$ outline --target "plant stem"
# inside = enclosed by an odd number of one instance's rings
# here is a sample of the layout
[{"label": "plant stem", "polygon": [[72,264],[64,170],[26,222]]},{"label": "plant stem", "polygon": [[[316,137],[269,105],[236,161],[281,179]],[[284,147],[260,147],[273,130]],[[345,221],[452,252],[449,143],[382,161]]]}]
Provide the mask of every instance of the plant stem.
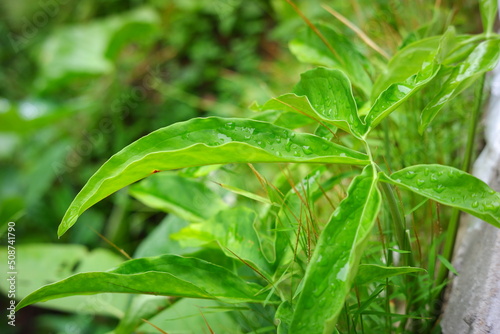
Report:
[{"label": "plant stem", "polygon": [[[405,232],[406,226],[395,196],[394,191],[390,185],[382,181],[380,184],[386,198],[388,202],[390,212],[392,217],[397,241],[398,245],[401,250],[409,250],[407,248],[409,243],[407,242]],[[407,258],[407,254],[402,254],[404,265],[408,264]]]},{"label": "plant stem", "polygon": [[[476,93],[476,104],[472,114],[472,118],[469,124],[467,142],[465,154],[462,166],[462,170],[468,172],[470,171],[474,154],[476,132],[482,105],[483,94],[486,74],[483,74],[480,79],[478,90]],[[448,225],[446,238],[442,256],[446,259],[451,262],[458,230],[460,214],[459,210],[454,209],[451,216],[450,221]],[[448,275],[448,270],[445,266],[441,264],[439,270],[435,286],[439,286],[444,282]]]}]

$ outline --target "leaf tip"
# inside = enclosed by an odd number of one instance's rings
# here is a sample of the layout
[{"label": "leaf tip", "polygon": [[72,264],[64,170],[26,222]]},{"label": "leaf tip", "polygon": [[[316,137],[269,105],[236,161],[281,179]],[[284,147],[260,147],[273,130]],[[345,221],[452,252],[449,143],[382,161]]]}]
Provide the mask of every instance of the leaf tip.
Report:
[{"label": "leaf tip", "polygon": [[58,228],[57,234],[59,239],[71,226],[73,226],[74,225],[79,215],[72,207],[70,207],[64,216]]},{"label": "leaf tip", "polygon": [[418,131],[419,135],[421,135],[422,136],[427,127],[425,124],[421,123],[418,127]]}]

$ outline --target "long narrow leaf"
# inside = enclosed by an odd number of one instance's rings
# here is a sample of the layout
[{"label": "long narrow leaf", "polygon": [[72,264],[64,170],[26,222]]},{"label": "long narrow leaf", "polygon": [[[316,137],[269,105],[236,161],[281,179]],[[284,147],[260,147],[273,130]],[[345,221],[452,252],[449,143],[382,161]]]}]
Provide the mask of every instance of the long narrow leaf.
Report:
[{"label": "long narrow leaf", "polygon": [[345,299],[350,290],[366,240],[373,226],[380,208],[381,196],[377,187],[377,179],[373,167],[368,165],[359,176],[354,179],[348,191],[348,195],[341,203],[322,233],[306,271],[303,288],[295,309],[291,329],[291,333],[308,333],[313,334],[330,333],[334,330],[338,316],[344,304]]},{"label": "long narrow leaf", "polygon": [[368,163],[366,155],[335,144],[313,135],[305,134],[297,134],[293,131],[263,122],[240,119],[226,119],[212,117],[195,119],[175,124],[155,131],[131,144],[110,158],[89,180],[70,205],[58,229],[58,236],[64,234],[84,211],[94,204],[123,187],[159,171],[175,169],[192,166],[215,164],[255,162],[297,162],[320,163],[339,163],[365,165]]},{"label": "long narrow leaf", "polygon": [[258,294],[261,287],[246,282],[231,272],[224,268],[196,258],[185,258],[173,255],[166,255],[158,257],[136,259],[128,261],[113,270],[105,272],[91,272],[77,274],[58,282],[47,285],[30,294],[18,304],[17,309],[39,302],[69,296],[94,294],[107,292],[157,295],[214,299],[218,299],[228,302],[263,302],[267,296]]},{"label": "long narrow leaf", "polygon": [[377,265],[367,264],[360,265],[358,273],[354,282],[359,285],[365,284],[377,281],[381,281],[394,276],[402,275],[410,273],[425,272],[425,269],[416,267],[410,267],[406,266],[398,267],[388,267]]}]

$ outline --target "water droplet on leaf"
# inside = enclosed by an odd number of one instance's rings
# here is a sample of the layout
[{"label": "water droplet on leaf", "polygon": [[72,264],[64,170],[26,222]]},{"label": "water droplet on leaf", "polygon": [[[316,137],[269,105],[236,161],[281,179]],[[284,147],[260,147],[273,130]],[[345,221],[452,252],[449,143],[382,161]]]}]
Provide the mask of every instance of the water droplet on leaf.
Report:
[{"label": "water droplet on leaf", "polygon": [[314,152],[313,151],[309,146],[303,146],[302,149],[304,153],[304,154],[309,155],[310,155]]},{"label": "water droplet on leaf", "polygon": [[411,170],[407,172],[405,176],[406,176],[407,179],[412,179],[416,177],[418,175],[414,172],[416,171],[411,171]]}]

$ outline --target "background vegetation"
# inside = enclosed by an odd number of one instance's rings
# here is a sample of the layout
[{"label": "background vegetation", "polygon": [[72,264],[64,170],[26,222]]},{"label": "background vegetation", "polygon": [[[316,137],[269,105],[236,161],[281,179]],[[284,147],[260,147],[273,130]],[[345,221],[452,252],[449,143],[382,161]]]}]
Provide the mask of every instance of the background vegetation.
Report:
[{"label": "background vegetation", "polygon": [[[214,247],[169,240],[169,236],[185,225],[183,213],[178,209],[150,206],[141,196],[139,187],[121,190],[85,213],[80,222],[61,239],[57,239],[57,227],[72,199],[98,167],[115,152],[149,132],[176,122],[200,116],[259,117],[248,107],[255,101],[262,103],[291,89],[303,71],[313,67],[299,62],[289,51],[288,44],[306,24],[286,1],[196,0],[144,1],[48,0],[44,1],[7,1],[0,4],[3,17],[0,24],[0,224],[5,231],[7,221],[15,221],[19,264],[19,298],[47,283],[62,279],[77,271],[107,270],[126,260],[124,253],[134,257],[150,256],[165,253],[188,254],[201,251],[204,258],[223,265],[230,260]],[[476,1],[353,1],[296,1],[300,9],[311,21],[326,22],[353,41],[373,65],[369,74],[374,79],[381,73],[386,58],[369,48],[355,32],[325,10],[322,3],[332,7],[359,27],[387,54],[392,55],[399,49],[415,40],[444,33],[450,24],[460,33],[477,33],[483,31]],[[403,324],[406,318],[425,316],[421,330],[439,330],[433,319],[439,288],[434,285],[434,275],[440,263],[436,260],[451,212],[435,203],[406,193],[405,215],[413,230],[416,265],[428,271],[415,277],[420,283],[415,285],[402,278],[394,278],[377,288],[353,291],[340,324],[348,332],[386,332],[394,317]],[[418,113],[427,103],[425,91],[413,98],[391,117],[372,138],[378,156],[393,168],[400,169],[415,163],[439,163],[461,168],[463,161],[467,128],[476,101],[472,87],[446,107],[427,132],[420,136],[417,131]],[[277,184],[297,184],[313,171],[305,166],[255,166],[257,173],[244,164],[214,168],[192,168],[178,173],[192,177],[188,185],[174,174],[166,181],[188,215],[209,217],[214,204],[208,204],[207,196],[217,198],[220,206],[232,205],[237,201],[257,210],[259,203],[248,194],[266,194],[258,175],[269,178],[277,172],[282,178],[268,181]],[[51,301],[19,311],[17,333],[105,333],[115,328],[129,301],[128,296],[104,296]],[[272,312],[265,307],[239,310],[208,301],[181,300],[151,321],[168,332],[208,333],[210,327],[217,333],[271,333],[276,331]],[[383,264],[387,257],[401,257],[394,247],[394,237],[387,209],[380,217],[378,234],[374,235],[362,262]],[[322,222],[345,195],[345,183],[340,182],[314,207],[314,214]],[[410,290],[418,285],[416,308],[410,314],[404,308]],[[187,186],[202,194],[199,199],[181,196]],[[336,167],[330,173],[353,177],[351,169]],[[138,308],[143,303],[154,305],[154,299],[134,299]],[[245,192],[219,187],[217,183],[228,184]],[[0,325],[2,333],[12,330],[3,321]],[[143,324],[143,331],[156,332],[153,327]],[[437,90],[441,82],[424,89]]]}]

